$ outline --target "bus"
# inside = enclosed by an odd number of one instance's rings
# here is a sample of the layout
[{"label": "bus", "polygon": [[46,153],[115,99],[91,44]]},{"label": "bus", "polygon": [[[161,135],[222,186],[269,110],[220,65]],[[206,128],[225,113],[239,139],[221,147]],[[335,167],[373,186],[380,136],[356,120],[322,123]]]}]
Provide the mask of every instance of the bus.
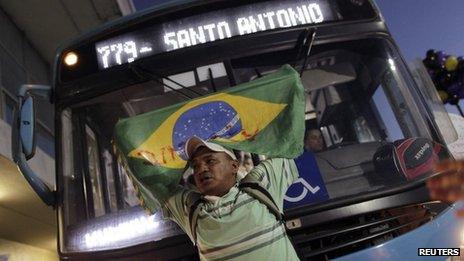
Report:
[{"label": "bus", "polygon": [[[85,34],[61,46],[57,52],[54,64],[52,86],[23,84],[19,90],[19,108],[13,130],[13,158],[26,179],[45,203],[56,209],[58,220],[58,241],[59,257],[68,260],[108,259],[127,260],[198,260],[197,250],[176,224],[163,218],[161,212],[148,216],[141,206],[125,169],[118,161],[113,145],[114,127],[119,120],[227,89],[269,74],[288,64],[300,73],[306,96],[305,124],[308,134],[312,131],[320,134],[320,148],[310,152],[315,162],[289,189],[285,198],[286,229],[301,260],[324,260],[338,258],[344,260],[417,258],[417,247],[460,247],[462,240],[461,221],[453,219],[453,206],[430,200],[425,183],[430,172],[419,173],[403,169],[417,167],[414,162],[405,167],[399,164],[398,145],[404,141],[413,141],[418,150],[406,151],[418,160],[425,154],[435,156],[434,148],[439,148],[441,157],[454,157],[446,147],[457,139],[457,135],[442,107],[417,84],[391,36],[375,3],[370,0],[269,0],[243,1],[206,0],[202,1],[179,0],[171,2],[129,15]],[[34,101],[39,96],[49,100],[55,107],[56,189],[48,188],[27,164],[34,153]],[[250,168],[266,156],[239,152]]]}]

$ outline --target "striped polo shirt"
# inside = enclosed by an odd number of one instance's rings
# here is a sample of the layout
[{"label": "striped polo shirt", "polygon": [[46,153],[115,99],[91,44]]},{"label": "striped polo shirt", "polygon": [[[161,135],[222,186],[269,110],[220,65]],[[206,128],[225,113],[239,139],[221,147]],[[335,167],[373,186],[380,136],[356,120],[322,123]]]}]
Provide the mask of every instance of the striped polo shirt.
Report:
[{"label": "striped polo shirt", "polygon": [[[275,216],[270,212],[266,206],[239,189],[237,183],[227,194],[221,197],[205,196],[206,202],[199,205],[200,212],[197,224],[197,241],[199,253],[201,260],[299,260],[297,255],[286,233],[284,224],[276,220]],[[248,175],[253,175],[272,196],[281,211],[283,207],[283,200],[287,189],[299,175],[293,160],[278,158],[266,160],[254,168]],[[186,199],[191,190],[181,189],[166,201],[164,212],[165,216],[176,222],[188,235],[192,239],[190,228],[188,212],[186,205]]]}]

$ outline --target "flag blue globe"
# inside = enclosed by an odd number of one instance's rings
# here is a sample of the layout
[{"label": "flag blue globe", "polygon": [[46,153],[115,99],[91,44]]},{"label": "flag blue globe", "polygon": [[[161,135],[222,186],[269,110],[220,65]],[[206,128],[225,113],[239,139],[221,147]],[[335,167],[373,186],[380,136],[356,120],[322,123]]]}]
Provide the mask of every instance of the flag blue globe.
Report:
[{"label": "flag blue globe", "polygon": [[173,147],[183,160],[188,160],[184,150],[186,141],[193,136],[206,140],[217,138],[229,138],[237,134],[242,130],[242,126],[240,118],[236,110],[229,104],[223,101],[215,101],[202,104],[192,108],[181,114],[174,125],[172,141],[173,139]]}]

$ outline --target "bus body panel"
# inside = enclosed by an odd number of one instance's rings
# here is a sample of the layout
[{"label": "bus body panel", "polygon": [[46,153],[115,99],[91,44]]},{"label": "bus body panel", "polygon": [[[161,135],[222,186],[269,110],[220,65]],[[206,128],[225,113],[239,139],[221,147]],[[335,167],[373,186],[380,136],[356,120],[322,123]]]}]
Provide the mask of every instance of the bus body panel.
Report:
[{"label": "bus body panel", "polygon": [[[464,219],[457,216],[456,212],[464,207],[463,201],[454,204],[444,211],[438,217],[424,225],[408,233],[402,235],[381,245],[362,250],[336,259],[341,261],[358,260],[421,260],[425,257],[419,256],[418,249],[421,248],[461,248],[464,240],[463,235]],[[447,257],[427,257],[431,260],[442,260]]]}]

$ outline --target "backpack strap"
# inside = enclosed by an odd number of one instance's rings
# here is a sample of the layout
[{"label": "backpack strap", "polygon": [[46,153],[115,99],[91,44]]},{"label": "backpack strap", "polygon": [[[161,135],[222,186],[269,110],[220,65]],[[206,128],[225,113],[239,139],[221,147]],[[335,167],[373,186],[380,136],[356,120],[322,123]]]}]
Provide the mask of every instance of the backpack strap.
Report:
[{"label": "backpack strap", "polygon": [[190,230],[193,240],[193,244],[197,246],[197,233],[196,235],[197,223],[198,219],[200,210],[199,205],[205,201],[203,197],[200,193],[195,192],[191,192],[187,197],[186,204],[188,210],[189,216],[189,220]]},{"label": "backpack strap", "polygon": [[265,188],[260,185],[259,181],[252,176],[248,175],[241,180],[239,184],[239,188],[248,194],[252,197],[256,199],[267,207],[271,213],[275,216],[277,220],[283,222],[284,220],[284,215],[279,209],[272,196]]}]

